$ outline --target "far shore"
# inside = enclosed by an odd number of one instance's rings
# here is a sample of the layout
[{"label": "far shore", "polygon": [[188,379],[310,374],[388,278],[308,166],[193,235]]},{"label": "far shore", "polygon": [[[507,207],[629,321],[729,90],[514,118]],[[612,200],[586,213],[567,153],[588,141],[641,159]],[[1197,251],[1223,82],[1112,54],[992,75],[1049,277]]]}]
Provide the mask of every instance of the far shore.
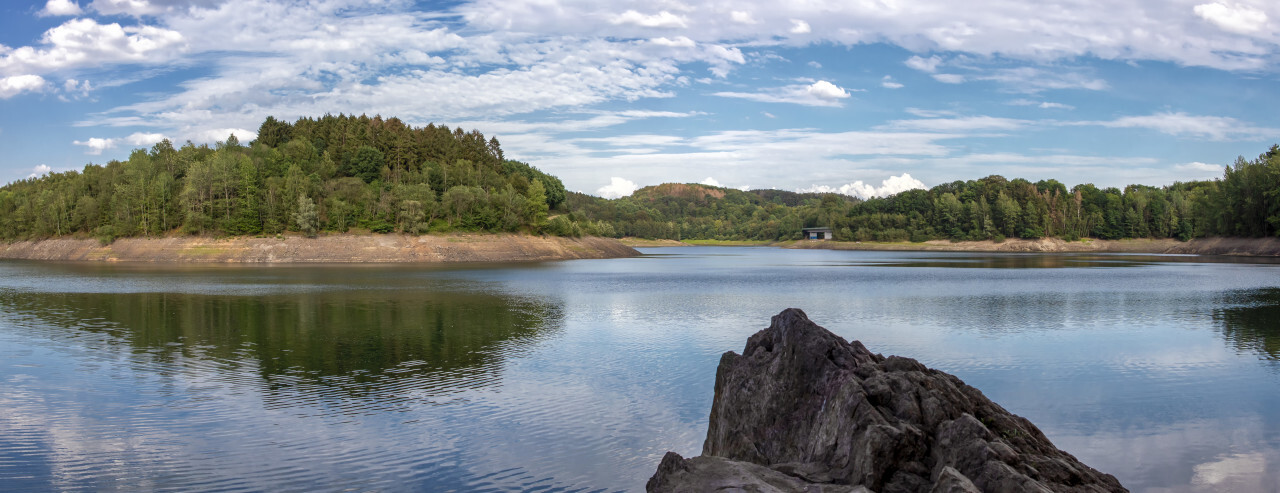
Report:
[{"label": "far shore", "polygon": [[181,263],[431,263],[508,262],[614,258],[637,256],[638,252],[615,239],[593,237],[571,238],[514,234],[456,234],[415,236],[402,234],[352,234],[323,235],[313,238],[294,235],[275,237],[239,237],[221,238],[201,237],[121,238],[105,246],[95,239],[58,238],[0,243],[0,259],[67,261]]},{"label": "far shore", "polygon": [[[934,251],[957,252],[1024,253],[1134,253],[1257,256],[1280,256],[1280,238],[1199,238],[1184,242],[1172,239],[1139,239],[1107,240],[1087,238],[1076,241],[1067,241],[1055,238],[1035,239],[1009,239],[1001,242],[987,241],[964,241],[934,240],[923,242],[858,242],[805,240],[770,243],[756,242],[746,242],[753,245],[767,245],[785,248],[804,249],[858,250],[883,251]],[[649,240],[634,238],[624,238],[622,243],[639,248],[685,246],[728,245],[747,244],[740,242],[683,242],[672,240]]]}]

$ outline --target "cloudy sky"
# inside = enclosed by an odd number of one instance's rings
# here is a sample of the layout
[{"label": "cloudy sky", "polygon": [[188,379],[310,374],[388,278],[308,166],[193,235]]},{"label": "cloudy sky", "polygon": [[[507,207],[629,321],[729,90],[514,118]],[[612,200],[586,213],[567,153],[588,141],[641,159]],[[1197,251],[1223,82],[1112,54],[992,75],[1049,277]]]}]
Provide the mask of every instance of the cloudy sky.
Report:
[{"label": "cloudy sky", "polygon": [[0,183],[121,158],[158,140],[215,142],[233,133],[246,142],[268,114],[286,120],[332,113],[396,116],[417,126],[432,122],[497,135],[508,155],[561,177],[569,189],[611,197],[661,182],[704,182],[731,187],[832,190],[863,196],[991,175],[1115,186],[1213,178],[1239,155],[1255,156],[1280,140],[1280,2],[1269,0],[986,0],[700,1],[686,0],[484,0],[449,2],[390,0],[9,0],[0,5]]}]

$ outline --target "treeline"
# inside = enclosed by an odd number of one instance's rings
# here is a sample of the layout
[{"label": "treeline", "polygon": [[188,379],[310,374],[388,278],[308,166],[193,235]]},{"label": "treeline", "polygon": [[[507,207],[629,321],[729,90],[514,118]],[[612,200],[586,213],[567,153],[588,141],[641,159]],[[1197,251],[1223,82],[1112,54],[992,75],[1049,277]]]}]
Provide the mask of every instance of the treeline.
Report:
[{"label": "treeline", "polygon": [[1239,159],[1225,170],[1223,179],[1178,183],[1162,187],[1133,185],[1123,188],[1099,188],[1089,183],[1068,188],[1056,180],[1029,181],[998,176],[943,184],[928,190],[912,190],[888,197],[865,200],[834,194],[800,194],[770,190],[742,191],[691,184],[650,186],[622,199],[608,200],[571,193],[570,208],[584,220],[608,222],[618,235],[670,239],[787,240],[800,238],[802,227],[831,227],[837,240],[853,241],[1002,240],[1008,238],[1056,237],[1071,240],[1086,237],[1109,239],[1134,238],[1175,238],[1183,240],[1206,236],[1275,237],[1280,229],[1280,147],[1274,146],[1254,160]]},{"label": "treeline", "polygon": [[1274,146],[1254,160],[1238,158],[1219,180],[1101,189],[1089,183],[1068,188],[1056,180],[1031,181],[993,176],[866,200],[841,195],[762,190],[744,191],[693,184],[666,184],[639,190],[615,201],[566,191],[560,180],[526,164],[506,159],[496,138],[445,126],[411,127],[395,118],[329,115],[289,123],[267,117],[254,142],[242,146],[234,136],[214,146],[187,144],[175,149],[168,140],[132,153],[129,159],[15,182],[0,188],[0,240],[33,239],[67,235],[92,235],[108,241],[116,237],[179,234],[226,235],[270,235],[294,230],[311,236],[322,231],[344,232],[354,228],[374,232],[511,231],[568,236],[587,235],[677,239],[766,240],[799,239],[803,227],[831,227],[837,239],[851,241],[1000,240],[1007,238],[1192,238],[1204,236],[1276,236],[1280,228],[1280,147]]},{"label": "treeline", "polygon": [[148,150],[136,150],[125,160],[15,182],[0,188],[0,238],[11,240],[87,233],[105,240],[125,236],[156,236],[174,233],[213,235],[258,235],[297,231],[313,236],[320,231],[344,232],[356,227],[375,232],[401,231],[416,234],[431,231],[524,231],[533,233],[574,234],[597,231],[594,225],[570,224],[566,218],[548,222],[549,211],[563,206],[567,194],[560,180],[526,164],[505,159],[498,140],[477,132],[432,125],[415,129],[394,118],[326,115],[320,118],[302,118],[291,124],[270,117],[260,126],[258,140],[243,146],[234,135],[212,147],[189,143],[177,149],[166,139]]}]

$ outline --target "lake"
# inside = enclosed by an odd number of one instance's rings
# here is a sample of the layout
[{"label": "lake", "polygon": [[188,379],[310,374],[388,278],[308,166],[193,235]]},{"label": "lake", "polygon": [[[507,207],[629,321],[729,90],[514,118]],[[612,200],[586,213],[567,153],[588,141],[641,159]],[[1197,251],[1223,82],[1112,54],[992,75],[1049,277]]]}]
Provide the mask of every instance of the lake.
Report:
[{"label": "lake", "polygon": [[716,366],[723,351],[741,351],[747,339],[785,307],[800,307],[819,324],[878,353],[908,356],[958,376],[1010,411],[1031,419],[1058,446],[1137,491],[1280,491],[1280,262],[1188,256],[868,252],[722,247],[647,249],[637,258],[510,265],[438,266],[374,265],[132,265],[0,261],[0,490],[181,491],[637,491],[667,450],[698,456],[706,430]]}]

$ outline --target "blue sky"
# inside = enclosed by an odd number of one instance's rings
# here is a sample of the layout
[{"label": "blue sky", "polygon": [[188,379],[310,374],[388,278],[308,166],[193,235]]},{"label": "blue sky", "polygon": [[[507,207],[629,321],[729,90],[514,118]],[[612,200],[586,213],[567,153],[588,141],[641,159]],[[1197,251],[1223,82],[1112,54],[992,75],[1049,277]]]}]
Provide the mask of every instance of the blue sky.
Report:
[{"label": "blue sky", "polygon": [[506,154],[561,177],[569,189],[611,197],[661,182],[702,182],[731,187],[837,191],[864,197],[990,175],[1116,186],[1215,178],[1238,156],[1254,157],[1279,140],[1280,3],[1269,1],[1090,0],[868,1],[490,0],[447,2],[324,0],[42,0],[4,2],[0,9],[0,183],[117,159],[163,138],[200,143],[224,140],[231,133],[246,142],[268,114],[286,120],[332,113],[396,116],[416,126],[432,122],[482,131],[501,140]]}]

